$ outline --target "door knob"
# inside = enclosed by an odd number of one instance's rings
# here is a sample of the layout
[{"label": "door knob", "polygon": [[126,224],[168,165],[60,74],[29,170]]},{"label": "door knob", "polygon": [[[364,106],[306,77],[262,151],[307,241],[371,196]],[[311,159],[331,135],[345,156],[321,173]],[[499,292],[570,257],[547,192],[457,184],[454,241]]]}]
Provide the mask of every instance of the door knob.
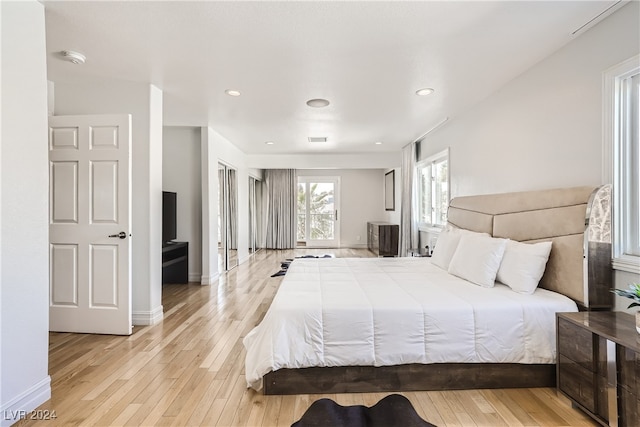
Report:
[{"label": "door knob", "polygon": [[109,235],[108,237],[112,238],[116,238],[125,239],[127,235],[126,234],[124,231],[119,232],[121,233]]}]

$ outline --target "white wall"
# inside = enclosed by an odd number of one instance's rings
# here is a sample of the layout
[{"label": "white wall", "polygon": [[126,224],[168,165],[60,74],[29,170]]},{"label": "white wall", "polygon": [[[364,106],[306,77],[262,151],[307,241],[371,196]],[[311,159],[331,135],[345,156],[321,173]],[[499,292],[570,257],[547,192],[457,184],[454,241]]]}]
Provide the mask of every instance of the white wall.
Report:
[{"label": "white wall", "polygon": [[2,90],[0,164],[0,415],[0,424],[4,426],[15,422],[18,411],[31,411],[51,397],[51,391],[48,370],[48,170],[47,137],[47,87],[44,6],[36,1],[0,2],[2,67],[1,84]]},{"label": "white wall", "polygon": [[202,211],[201,158],[201,131],[199,127],[163,127],[163,152],[162,181],[163,190],[176,192],[178,204],[177,213],[177,241],[189,241],[189,282],[200,282],[202,271]]},{"label": "white wall", "polygon": [[133,323],[140,325],[156,323],[162,319],[161,251],[162,161],[162,92],[153,85],[121,81],[97,81],[93,82],[55,82],[55,115],[90,114],[110,114],[123,113],[132,114],[132,243]]},{"label": "white wall", "polygon": [[[421,157],[425,158],[447,147],[451,147],[450,158],[451,195],[456,196],[584,185],[602,185],[603,165],[602,107],[603,71],[639,53],[640,2],[631,2],[612,15],[533,67],[467,112],[451,120],[421,143]],[[640,280],[639,275],[616,271],[613,285],[619,288]],[[625,309],[629,301],[616,296],[616,309]]]},{"label": "white wall", "polygon": [[353,248],[366,247],[367,230],[366,223],[370,221],[386,221],[384,206],[384,170],[378,169],[335,169],[331,170],[303,169],[297,171],[298,176],[340,176],[340,218],[341,222],[340,235],[340,247]]},{"label": "white wall", "polygon": [[464,114],[455,117],[421,143],[421,157],[425,158],[451,146],[450,158],[451,194],[455,196],[583,185],[597,185],[601,183],[602,157],[602,74],[604,70],[638,53],[640,42],[638,36],[639,17],[638,2],[632,2],[621,9],[524,73]]}]

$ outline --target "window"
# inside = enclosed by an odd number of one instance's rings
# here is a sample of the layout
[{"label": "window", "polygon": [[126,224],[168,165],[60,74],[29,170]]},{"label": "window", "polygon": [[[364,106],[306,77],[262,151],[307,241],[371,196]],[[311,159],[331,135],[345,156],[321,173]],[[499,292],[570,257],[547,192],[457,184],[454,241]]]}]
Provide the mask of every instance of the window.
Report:
[{"label": "window", "polygon": [[416,166],[416,172],[418,183],[418,221],[421,226],[436,226],[441,227],[445,225],[447,220],[447,210],[449,202],[449,174],[448,159],[448,149],[419,162]]},{"label": "window", "polygon": [[639,105],[640,99],[640,57],[636,56],[604,73],[604,124],[605,138],[604,161],[605,181],[613,183],[613,248],[614,268],[621,270],[640,273],[640,151],[639,143],[640,113]]}]

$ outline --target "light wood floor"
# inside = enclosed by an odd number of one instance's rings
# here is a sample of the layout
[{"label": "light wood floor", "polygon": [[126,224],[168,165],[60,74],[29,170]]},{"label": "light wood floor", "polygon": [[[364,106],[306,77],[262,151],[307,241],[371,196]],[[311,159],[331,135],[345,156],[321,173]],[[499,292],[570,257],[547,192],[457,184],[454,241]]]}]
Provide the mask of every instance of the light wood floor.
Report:
[{"label": "light wood floor", "polygon": [[[179,426],[194,425],[219,426],[288,426],[299,418],[312,402],[321,397],[329,397],[344,405],[361,404],[371,406],[387,394],[379,393],[327,395],[266,396],[246,388],[244,376],[244,351],[241,340],[263,316],[282,278],[271,278],[285,258],[312,253],[334,253],[338,256],[369,256],[366,250],[304,250],[294,251],[259,251],[246,263],[223,275],[215,286],[201,286],[197,284],[165,286],[163,290],[164,320],[158,325],[136,328],[130,337],[59,333],[50,333],[50,372],[52,379],[52,399],[38,409],[55,412],[56,421],[21,421],[18,425],[109,425]],[[555,389],[481,390],[401,393],[411,400],[418,413],[426,420],[440,426],[596,426],[585,415],[571,407],[567,399],[557,396]]]}]

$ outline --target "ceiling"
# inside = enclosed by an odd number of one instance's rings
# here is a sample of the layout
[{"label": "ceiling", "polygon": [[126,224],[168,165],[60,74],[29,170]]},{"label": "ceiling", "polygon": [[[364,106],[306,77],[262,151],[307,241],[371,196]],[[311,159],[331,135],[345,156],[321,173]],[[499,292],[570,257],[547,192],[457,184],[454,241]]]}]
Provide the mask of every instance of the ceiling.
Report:
[{"label": "ceiling", "polygon": [[[210,126],[247,154],[331,154],[397,151],[447,118],[454,118],[574,38],[573,32],[619,1],[419,1],[409,2],[387,1],[368,2],[350,1],[255,2],[173,1],[45,1],[49,80],[56,82],[122,80],[154,84],[163,91],[165,126]],[[61,60],[61,50],[77,50],[86,56],[86,64],[77,65]],[[306,100],[325,97],[331,104],[323,108],[308,107]],[[436,90],[431,95],[420,97],[414,93],[425,86]],[[228,88],[242,92],[235,98],[224,93]],[[327,137],[327,142],[309,142],[308,137]]]}]

